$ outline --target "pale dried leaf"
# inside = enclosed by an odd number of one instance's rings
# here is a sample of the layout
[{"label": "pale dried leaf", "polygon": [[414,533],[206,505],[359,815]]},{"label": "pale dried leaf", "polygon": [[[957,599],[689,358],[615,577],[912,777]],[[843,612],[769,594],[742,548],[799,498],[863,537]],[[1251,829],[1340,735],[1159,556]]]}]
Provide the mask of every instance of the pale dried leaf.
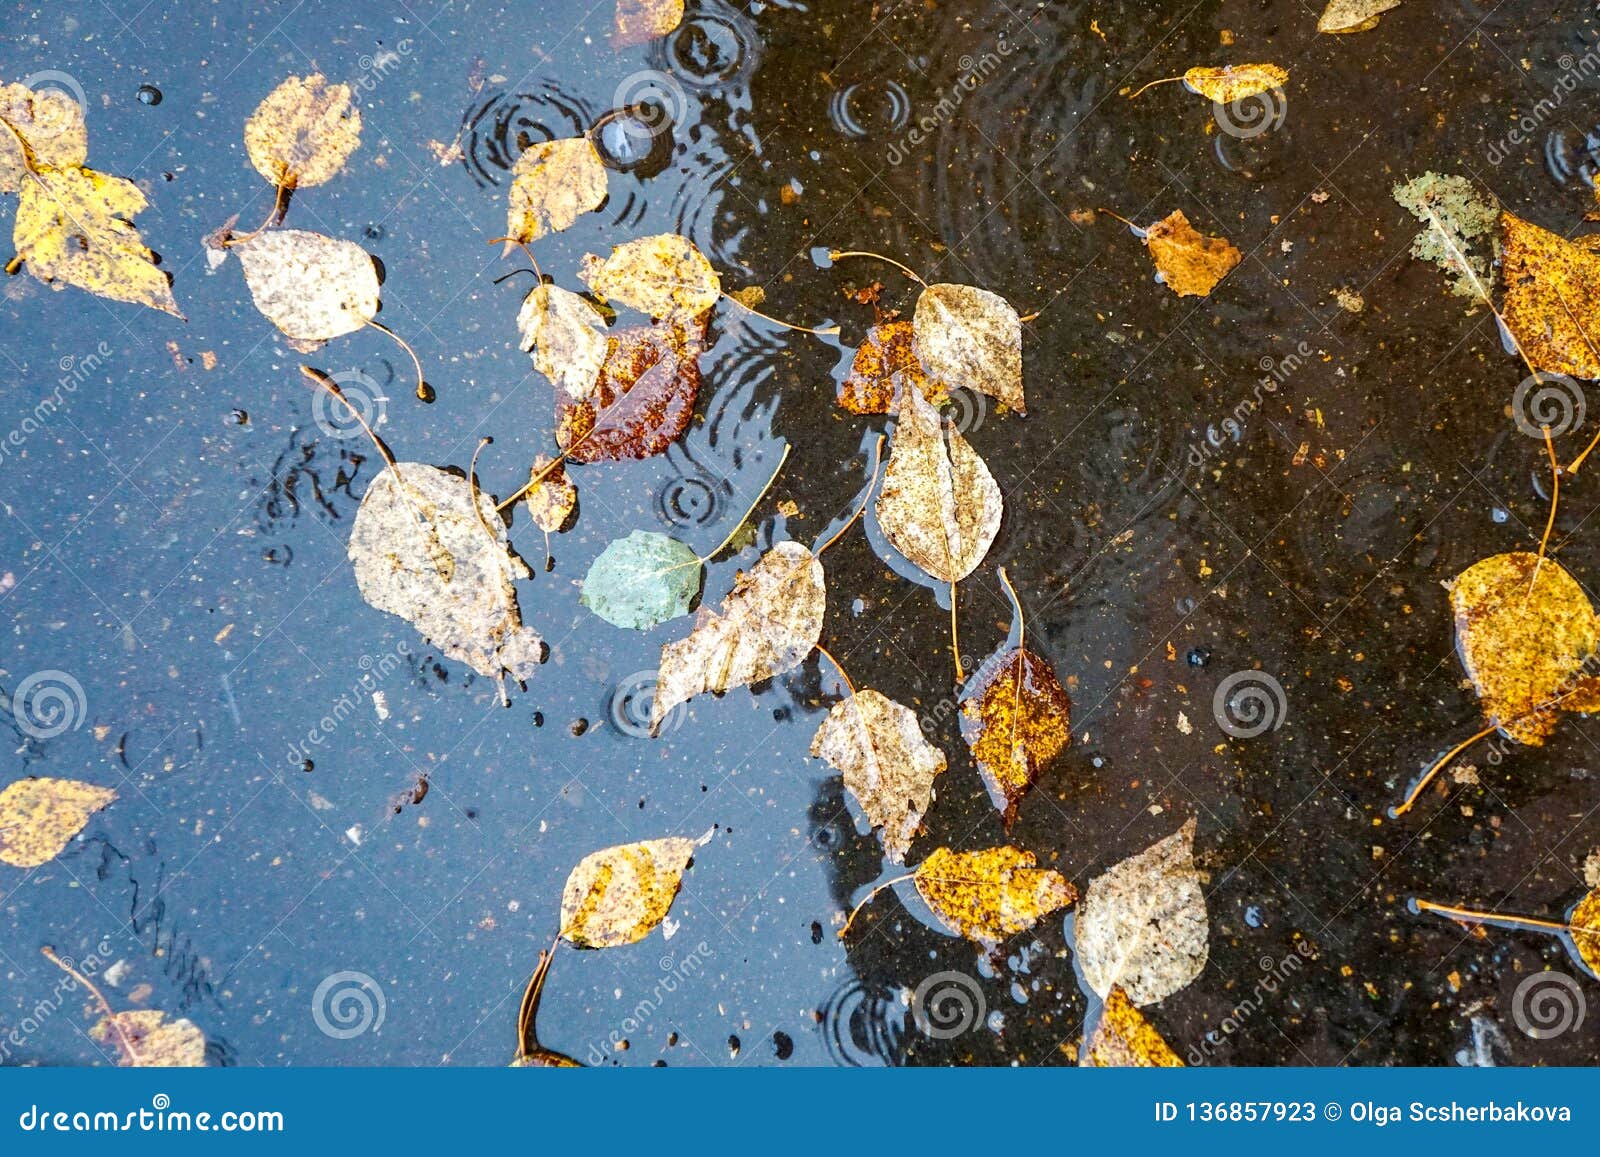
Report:
[{"label": "pale dried leaf", "polygon": [[934,284],[926,287],[919,297],[913,319],[916,352],[929,375],[949,390],[964,386],[988,394],[1021,413],[1025,412],[1022,376],[1022,328],[1016,311],[1000,296],[980,288],[955,284]]},{"label": "pale dried leaf", "polygon": [[206,1040],[201,1030],[188,1019],[167,1020],[167,1014],[157,1009],[119,1011],[103,1018],[90,1029],[90,1036],[100,1043],[112,1046],[118,1054],[117,1065],[124,1067],[205,1067]]},{"label": "pale dried leaf", "polygon": [[595,294],[606,300],[615,300],[660,320],[669,320],[688,325],[715,304],[721,293],[720,279],[706,258],[690,240],[678,234],[663,234],[634,239],[614,248],[608,259],[586,255],[580,275]]},{"label": "pale dried leaf", "polygon": [[355,243],[301,230],[270,230],[233,247],[240,257],[247,285],[258,310],[290,338],[302,343],[318,343],[359,330],[376,316],[379,304],[379,284],[373,258]]},{"label": "pale dried leaf", "polygon": [[517,158],[508,195],[508,236],[525,243],[569,227],[582,215],[599,207],[607,195],[607,172],[593,143],[587,136],[546,141],[530,146]]},{"label": "pale dried leaf", "polygon": [[535,368],[575,401],[585,400],[592,393],[607,355],[606,319],[590,302],[577,294],[551,285],[539,285],[524,300],[517,319],[522,349],[532,351]]},{"label": "pale dried leaf", "polygon": [[701,842],[692,839],[672,837],[611,847],[589,854],[571,871],[564,888],[561,906],[561,936],[582,947],[597,948],[619,946],[641,940],[665,918],[680,886],[682,874]]}]

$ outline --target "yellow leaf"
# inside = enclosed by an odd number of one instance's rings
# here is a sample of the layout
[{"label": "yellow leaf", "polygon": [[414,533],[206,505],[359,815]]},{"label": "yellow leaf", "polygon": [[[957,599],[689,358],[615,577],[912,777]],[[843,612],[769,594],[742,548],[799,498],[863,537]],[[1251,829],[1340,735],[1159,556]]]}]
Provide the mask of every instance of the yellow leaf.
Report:
[{"label": "yellow leaf", "polygon": [[667,914],[679,888],[682,874],[700,842],[685,838],[666,838],[610,847],[587,855],[570,873],[564,889],[561,908],[561,935],[578,946],[594,948],[618,946],[638,941],[656,927]]},{"label": "yellow leaf", "polygon": [[598,297],[619,301],[659,320],[670,320],[688,324],[714,305],[721,293],[720,280],[714,269],[692,242],[678,234],[661,234],[633,240],[615,248],[606,260],[587,254],[580,275]]},{"label": "yellow leaf", "polygon": [[932,852],[912,873],[918,893],[940,921],[953,931],[992,952],[1002,942],[1017,933],[1032,928],[1037,921],[1072,904],[1078,898],[1075,888],[1054,870],[1037,868],[1033,854],[1006,845],[979,851],[957,852],[941,847]]},{"label": "yellow leaf", "polygon": [[40,281],[69,284],[104,297],[148,306],[181,317],[167,277],[153,262],[154,255],[145,247],[131,219],[146,206],[146,198],[132,182],[85,168],[43,169],[30,173],[22,185],[14,226],[14,242],[18,257]]},{"label": "yellow leaf", "polygon": [[[1523,744],[1539,745],[1553,732],[1562,710],[1600,712],[1600,681],[1586,671],[1597,645],[1597,619],[1587,594],[1558,562],[1527,552],[1512,552],[1480,560],[1448,584],[1459,655],[1481,701],[1487,723],[1497,723],[1505,734]],[[1561,702],[1538,709],[1557,697]]]},{"label": "yellow leaf", "polygon": [[1075,950],[1085,981],[1104,1000],[1119,985],[1137,1006],[1155,1003],[1180,990],[1201,973],[1208,957],[1208,921],[1203,892],[1192,856],[1196,824],[1191,818],[1178,832],[1117,865],[1091,882],[1076,920]]},{"label": "yellow leaf", "polygon": [[1176,211],[1147,229],[1145,240],[1163,282],[1180,296],[1207,296],[1219,281],[1242,260],[1242,253],[1224,238],[1205,236],[1194,230],[1181,210]]},{"label": "yellow leaf", "polygon": [[802,545],[787,541],[776,544],[748,572],[739,574],[734,589],[724,600],[719,614],[702,607],[689,637],[663,646],[652,709],[652,733],[673,707],[704,691],[720,691],[780,674],[799,665],[813,649],[820,634],[825,603],[824,573],[820,560]]},{"label": "yellow leaf", "polygon": [[205,1067],[206,1040],[201,1030],[188,1019],[167,1020],[164,1012],[157,1010],[132,1010],[109,1014],[90,1029],[90,1036],[98,1042],[113,1046],[118,1054],[117,1064],[124,1067]]},{"label": "yellow leaf", "polygon": [[0,192],[11,193],[19,192],[29,172],[44,168],[73,169],[85,164],[87,156],[87,133],[83,109],[71,94],[58,88],[31,89],[21,84],[0,85]]},{"label": "yellow leaf", "polygon": [[1381,14],[1398,6],[1401,0],[1331,0],[1318,22],[1318,32],[1334,34],[1358,33],[1377,26]]},{"label": "yellow leaf", "polygon": [[1276,65],[1268,63],[1232,65],[1219,68],[1198,67],[1187,70],[1183,78],[1187,86],[1197,93],[1215,102],[1224,104],[1283,87],[1288,79],[1288,71]]},{"label": "yellow leaf", "polygon": [[79,781],[54,778],[29,778],[13,782],[0,792],[0,862],[22,868],[38,867],[54,859],[83,828],[91,816],[117,798],[114,790]]},{"label": "yellow leaf", "polygon": [[981,562],[998,530],[1002,512],[1002,494],[984,462],[955,428],[945,431],[935,408],[913,389],[902,396],[889,459],[875,507],[880,526],[892,545],[913,564],[941,582],[955,582],[966,577]]},{"label": "yellow leaf", "polygon": [[280,229],[265,232],[232,247],[238,254],[256,307],[291,339],[312,346],[362,328],[376,315],[379,303],[379,285],[372,257],[354,243],[307,231]]},{"label": "yellow leaf", "polygon": [[548,473],[544,473],[553,461],[549,456],[540,454],[532,464],[530,485],[524,497],[534,523],[548,535],[559,531],[573,511],[577,500],[577,490],[573,483],[568,479],[562,466],[558,465]]},{"label": "yellow leaf", "polygon": [[913,322],[893,319],[868,329],[854,357],[849,375],[839,386],[836,399],[842,408],[857,414],[893,414],[898,408],[897,396],[904,388],[915,390],[935,405],[941,404],[949,396],[944,386],[928,377],[916,353]]},{"label": "yellow leaf", "polygon": [[611,46],[616,50],[644,43],[666,35],[680,26],[685,10],[684,0],[616,0],[613,30],[610,37]]},{"label": "yellow leaf", "polygon": [[1575,948],[1590,973],[1600,978],[1600,886],[1586,895],[1574,909],[1568,920]]},{"label": "yellow leaf", "polygon": [[1113,987],[1101,1010],[1100,1017],[1085,1049],[1081,1064],[1088,1067],[1183,1067],[1183,1062],[1138,1010],[1121,987]]},{"label": "yellow leaf", "polygon": [[591,140],[587,136],[542,142],[526,149],[518,158],[511,174],[507,234],[518,241],[528,242],[550,233],[569,228],[580,215],[598,208],[607,195],[607,174],[601,159]]},{"label": "yellow leaf", "polygon": [[1536,370],[1587,379],[1600,379],[1600,256],[1592,237],[1573,242],[1503,211],[1500,216],[1501,279],[1504,292],[1501,315],[1522,353]]},{"label": "yellow leaf", "polygon": [[841,771],[846,786],[856,797],[872,826],[880,829],[887,858],[896,865],[902,862],[934,796],[933,781],[948,766],[945,755],[925,738],[914,712],[872,689],[862,689],[833,706],[815,734],[809,751]]},{"label": "yellow leaf", "polygon": [[285,189],[321,185],[336,176],[360,142],[361,114],[351,106],[351,88],[342,84],[331,84],[319,73],[304,78],[289,77],[264,99],[244,125],[244,140],[253,166],[269,183]]},{"label": "yellow leaf", "polygon": [[555,286],[541,284],[528,295],[519,312],[517,323],[523,349],[532,351],[535,367],[575,401],[585,400],[592,394],[607,356],[608,346],[605,317],[581,296]]},{"label": "yellow leaf", "polygon": [[947,389],[966,386],[996,398],[1020,413],[1025,413],[1022,373],[1022,348],[1021,325],[1016,311],[1001,296],[976,287],[954,284],[929,284],[919,296],[913,319],[916,352],[929,375]]}]

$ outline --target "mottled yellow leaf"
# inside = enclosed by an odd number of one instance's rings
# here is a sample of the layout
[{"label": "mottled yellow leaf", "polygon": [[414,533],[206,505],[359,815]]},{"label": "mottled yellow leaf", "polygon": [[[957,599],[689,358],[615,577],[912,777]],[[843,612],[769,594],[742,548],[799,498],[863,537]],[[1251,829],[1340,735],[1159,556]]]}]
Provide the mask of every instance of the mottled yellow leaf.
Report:
[{"label": "mottled yellow leaf", "polygon": [[113,1013],[103,1018],[90,1029],[90,1036],[98,1042],[112,1046],[118,1054],[117,1064],[124,1067],[204,1067],[206,1040],[200,1029],[188,1019],[167,1020],[167,1013],[151,1009]]},{"label": "mottled yellow leaf", "polygon": [[714,305],[721,293],[720,279],[706,258],[687,238],[677,234],[663,234],[634,239],[614,248],[608,259],[586,254],[580,275],[593,292],[603,299],[619,301],[656,319],[689,324]]},{"label": "mottled yellow leaf", "polygon": [[282,229],[266,231],[233,247],[242,264],[246,282],[258,310],[304,349],[362,328],[376,315],[379,304],[379,284],[372,256],[354,243],[307,231]]},{"label": "mottled yellow leaf", "polygon": [[1163,282],[1180,296],[1207,296],[1219,281],[1242,260],[1242,253],[1225,238],[1206,236],[1194,230],[1181,210],[1176,211],[1147,229],[1145,240]]},{"label": "mottled yellow leaf", "polygon": [[1595,887],[1574,909],[1569,919],[1574,945],[1580,957],[1593,976],[1600,978],[1600,887]]},{"label": "mottled yellow leaf", "polygon": [[1147,1021],[1120,986],[1114,986],[1103,1004],[1097,1024],[1085,1047],[1080,1064],[1087,1067],[1183,1067],[1183,1062],[1156,1030]]},{"label": "mottled yellow leaf", "polygon": [[666,35],[676,29],[682,21],[685,10],[684,0],[616,0],[613,30],[610,37],[612,48],[618,50],[644,43]]},{"label": "mottled yellow leaf", "polygon": [[564,888],[561,906],[561,936],[582,947],[598,948],[618,946],[638,941],[656,927],[667,914],[679,888],[682,874],[700,843],[688,838],[666,838],[610,847],[587,855],[571,872]]},{"label": "mottled yellow leaf", "polygon": [[607,356],[608,346],[605,317],[585,298],[556,286],[541,284],[527,296],[519,312],[517,323],[523,349],[532,351],[535,367],[576,402],[585,400],[592,394]]},{"label": "mottled yellow leaf", "polygon": [[545,473],[553,460],[548,456],[542,454],[536,457],[531,469],[530,484],[525,497],[531,518],[547,535],[558,532],[570,516],[577,502],[577,489],[565,474],[564,467],[559,465]]},{"label": "mottled yellow leaf", "polygon": [[957,852],[941,847],[932,852],[912,873],[918,893],[940,921],[953,931],[991,951],[1014,934],[1032,928],[1038,920],[1072,904],[1078,898],[1075,888],[1054,870],[1038,868],[1033,854],[1006,845],[978,851]]},{"label": "mottled yellow leaf", "polygon": [[1288,72],[1274,63],[1233,65],[1217,68],[1196,67],[1186,71],[1183,78],[1189,88],[1215,102],[1224,104],[1283,87],[1288,79]]},{"label": "mottled yellow leaf", "polygon": [[38,867],[54,859],[83,828],[92,815],[116,799],[117,793],[112,789],[74,780],[41,777],[16,780],[0,792],[0,862],[22,868]]},{"label": "mottled yellow leaf", "polygon": [[1600,255],[1592,241],[1571,241],[1503,211],[1500,216],[1501,281],[1504,293],[1501,312],[1506,325],[1529,363],[1537,370],[1587,379],[1600,379]]},{"label": "mottled yellow leaf", "polygon": [[1201,973],[1208,957],[1208,921],[1203,892],[1192,856],[1196,824],[1192,818],[1178,832],[1115,866],[1091,882],[1077,916],[1075,951],[1086,983],[1105,1000],[1119,985],[1135,1005],[1156,1003],[1186,986]]},{"label": "mottled yellow leaf", "polygon": [[809,752],[842,771],[845,784],[856,797],[873,827],[882,829],[881,836],[887,858],[896,865],[902,862],[934,797],[933,780],[947,768],[946,756],[925,738],[914,712],[876,691],[864,688],[834,705],[815,733]]},{"label": "mottled yellow leaf", "polygon": [[1369,30],[1377,25],[1381,14],[1398,6],[1401,0],[1330,0],[1318,23],[1318,32],[1333,34],[1355,33]]},{"label": "mottled yellow leaf", "polygon": [[0,193],[18,193],[29,172],[44,168],[73,169],[84,164],[87,158],[87,133],[83,109],[70,93],[58,88],[33,89],[21,84],[0,85]]},{"label": "mottled yellow leaf", "polygon": [[919,296],[913,319],[916,352],[928,374],[947,390],[964,386],[988,394],[1021,413],[1025,412],[1022,372],[1022,348],[1021,325],[1016,311],[1000,296],[980,288],[956,284],[928,285]]},{"label": "mottled yellow leaf", "polygon": [[44,282],[69,284],[100,296],[146,306],[181,317],[166,276],[155,264],[131,219],[146,206],[146,199],[134,183],[86,168],[42,169],[29,173],[21,188],[14,226],[14,242],[17,254],[33,275]]},{"label": "mottled yellow leaf", "polygon": [[509,236],[524,243],[570,227],[581,214],[597,209],[607,196],[607,173],[598,152],[588,136],[540,142],[522,151],[513,169],[509,195],[507,232]]},{"label": "mottled yellow leaf", "polygon": [[244,139],[253,166],[270,184],[287,188],[308,187],[322,184],[336,176],[360,142],[361,114],[351,106],[351,89],[345,84],[330,84],[325,76],[318,74],[303,78],[290,76],[265,98],[245,124]]},{"label": "mottled yellow leaf", "polygon": [[898,408],[898,395],[902,389],[913,389],[937,406],[949,396],[944,386],[928,377],[915,350],[913,322],[893,319],[868,329],[854,356],[849,376],[838,386],[837,401],[842,408],[857,414],[893,414]]}]

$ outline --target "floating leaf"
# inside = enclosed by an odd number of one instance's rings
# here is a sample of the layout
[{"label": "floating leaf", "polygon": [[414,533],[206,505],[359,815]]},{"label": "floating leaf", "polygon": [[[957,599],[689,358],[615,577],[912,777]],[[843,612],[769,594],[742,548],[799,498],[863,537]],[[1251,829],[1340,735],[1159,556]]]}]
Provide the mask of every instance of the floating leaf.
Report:
[{"label": "floating leaf", "polygon": [[739,574],[732,592],[723,601],[720,615],[702,606],[694,629],[687,638],[664,645],[652,707],[651,726],[654,730],[673,707],[705,691],[718,691],[778,675],[799,665],[816,645],[821,629],[825,600],[823,567],[815,555],[800,544],[786,541],[773,546],[749,571]]},{"label": "floating leaf", "polygon": [[248,288],[259,311],[307,353],[328,340],[360,329],[372,320],[379,307],[379,284],[372,256],[354,243],[307,231],[283,229],[264,232],[231,247],[239,255]]},{"label": "floating leaf", "polygon": [[854,794],[873,827],[882,829],[881,838],[889,861],[901,864],[934,796],[933,781],[947,766],[946,756],[923,736],[917,716],[908,708],[871,689],[864,689],[835,704],[814,735],[809,754],[824,759],[843,774],[845,785]]},{"label": "floating leaf", "polygon": [[1119,985],[1134,1004],[1142,1006],[1162,1000],[1186,986],[1201,973],[1208,957],[1208,924],[1204,896],[1192,856],[1196,824],[1192,818],[1178,832],[1119,864],[1091,882],[1076,921],[1076,952],[1086,983],[1104,999]]},{"label": "floating leaf", "polygon": [[98,1042],[114,1047],[118,1055],[117,1064],[124,1067],[205,1067],[206,1040],[201,1030],[188,1019],[167,1020],[167,1013],[157,1010],[131,1010],[107,1015],[90,1029],[90,1036]]},{"label": "floating leaf", "polygon": [[678,234],[662,234],[632,240],[614,248],[606,260],[586,254],[580,275],[594,293],[603,299],[619,301],[658,320],[691,323],[712,307],[721,294],[720,279],[711,265],[690,240]]},{"label": "floating leaf", "polygon": [[911,321],[896,320],[874,326],[868,330],[855,354],[849,376],[839,385],[837,401],[842,408],[857,414],[893,414],[898,406],[896,399],[899,390],[909,386],[937,406],[948,396],[943,386],[928,377],[917,356],[914,344],[914,327]]},{"label": "floating leaf", "polygon": [[407,619],[447,656],[466,663],[482,675],[499,679],[503,670],[519,681],[527,679],[541,660],[542,645],[536,633],[522,624],[512,580],[530,577],[526,566],[509,551],[504,525],[488,497],[478,494],[475,513],[469,481],[422,463],[401,463],[375,477],[357,511],[348,550],[362,597],[375,608]]},{"label": "floating leaf", "polygon": [[683,18],[685,9],[684,0],[616,0],[613,30],[610,37],[611,46],[616,50],[638,45],[669,34],[679,26]]},{"label": "floating leaf", "polygon": [[532,465],[529,485],[524,496],[533,522],[547,535],[558,532],[570,516],[577,502],[577,489],[566,476],[563,466],[558,464],[551,468],[552,459],[546,455],[539,455]]},{"label": "floating leaf", "polygon": [[1015,310],[1000,296],[980,288],[954,284],[927,285],[919,297],[914,314],[915,350],[928,374],[948,390],[964,386],[986,393],[1021,413],[1025,412],[1021,365],[1021,323]]},{"label": "floating leaf", "polygon": [[1399,6],[1400,0],[1331,0],[1318,22],[1318,31],[1322,33],[1335,34],[1357,33],[1371,29],[1377,25],[1382,14]]},{"label": "floating leaf", "polygon": [[1056,871],[1038,868],[1033,854],[1006,845],[979,851],[956,852],[942,846],[930,854],[912,873],[918,893],[940,921],[953,931],[992,952],[1013,934],[1032,928],[1038,920],[1074,903],[1078,896],[1072,885]]},{"label": "floating leaf", "polygon": [[247,150],[255,169],[274,187],[292,188],[322,185],[339,173],[360,142],[361,116],[351,105],[352,90],[345,84],[330,84],[324,76],[317,74],[305,77],[289,77],[267,96],[247,121],[243,132]]},{"label": "floating leaf", "polygon": [[572,871],[565,884],[561,907],[561,936],[581,947],[598,948],[619,946],[638,941],[656,927],[667,914],[679,888],[682,874],[702,841],[673,837],[610,847],[587,855]]},{"label": "floating leaf", "polygon": [[587,136],[541,142],[525,149],[514,164],[508,198],[508,235],[517,241],[526,242],[570,227],[580,215],[598,208],[607,196],[607,173],[598,151]]},{"label": "floating leaf", "polygon": [[[1527,552],[1512,552],[1479,560],[1448,585],[1455,622],[1457,651],[1481,701],[1487,723],[1497,723],[1503,733],[1523,744],[1540,745],[1554,730],[1562,710],[1600,712],[1600,679],[1585,673],[1600,636],[1593,606],[1580,585],[1558,562]],[[1559,696],[1560,702],[1536,711]]]},{"label": "floating leaf", "polygon": [[526,297],[517,317],[522,349],[532,351],[534,366],[571,399],[581,401],[591,396],[608,352],[605,317],[583,297],[555,286],[541,284]]},{"label": "floating leaf", "polygon": [[1504,294],[1501,310],[1505,323],[1526,358],[1535,370],[1587,379],[1600,379],[1600,253],[1591,238],[1573,242],[1503,211],[1499,217],[1501,277]]},{"label": "floating leaf", "polygon": [[30,172],[42,169],[76,169],[87,160],[87,132],[83,109],[70,93],[55,87],[33,89],[21,84],[0,85],[0,162],[0,193],[18,193]]},{"label": "floating leaf", "polygon": [[92,815],[118,798],[115,790],[75,780],[39,777],[15,781],[0,792],[0,861],[18,868],[34,868],[53,860],[85,826]]},{"label": "floating leaf", "polygon": [[608,352],[590,397],[578,402],[558,394],[556,440],[569,458],[580,463],[644,458],[665,452],[689,426],[700,382],[699,337],[679,325],[625,326],[609,339]]},{"label": "floating leaf", "polygon": [[1120,986],[1114,986],[1103,1004],[1098,1021],[1085,1049],[1081,1064],[1088,1067],[1183,1067],[1183,1062],[1156,1030],[1147,1021]]},{"label": "floating leaf", "polygon": [[700,557],[685,544],[662,533],[635,530],[625,538],[611,542],[592,564],[584,580],[581,602],[604,620],[621,628],[644,630],[687,613],[702,584],[703,569]]},{"label": "floating leaf", "polygon": [[1577,952],[1592,975],[1600,979],[1600,887],[1596,887],[1575,907],[1569,918],[1570,932]]},{"label": "floating leaf", "polygon": [[1219,281],[1242,260],[1242,253],[1224,238],[1203,235],[1194,230],[1181,210],[1175,210],[1172,214],[1146,229],[1145,240],[1163,282],[1179,296],[1207,296]]},{"label": "floating leaf", "polygon": [[875,509],[879,523],[892,545],[911,562],[936,579],[953,583],[967,576],[983,558],[998,531],[1002,510],[1001,491],[984,463],[958,431],[950,429],[947,442],[936,410],[914,391],[902,398],[889,459]]},{"label": "floating leaf", "polygon": [[138,187],[130,181],[85,168],[54,169],[44,168],[31,172],[22,184],[14,225],[14,243],[18,261],[25,262],[30,273],[43,282],[69,284],[106,298],[143,305],[181,317],[166,274],[154,264],[154,254],[146,247],[131,221],[148,203]]},{"label": "floating leaf", "polygon": [[1182,79],[1191,90],[1217,103],[1225,104],[1284,87],[1288,79],[1288,71],[1273,63],[1231,65],[1219,68],[1194,67],[1186,71]]},{"label": "floating leaf", "polygon": [[1500,213],[1495,203],[1465,177],[1429,172],[1393,188],[1395,201],[1426,226],[1415,237],[1410,251],[1413,257],[1435,264],[1449,275],[1452,294],[1470,298],[1486,298],[1490,256],[1483,251]]},{"label": "floating leaf", "polygon": [[1049,663],[1025,648],[1025,625],[1020,605],[1002,567],[1000,573],[1013,606],[1017,642],[997,650],[977,671],[961,703],[961,731],[977,762],[994,805],[1001,811],[1007,831],[1015,819],[1020,798],[1034,785],[1040,771],[1070,744],[1070,701]]}]

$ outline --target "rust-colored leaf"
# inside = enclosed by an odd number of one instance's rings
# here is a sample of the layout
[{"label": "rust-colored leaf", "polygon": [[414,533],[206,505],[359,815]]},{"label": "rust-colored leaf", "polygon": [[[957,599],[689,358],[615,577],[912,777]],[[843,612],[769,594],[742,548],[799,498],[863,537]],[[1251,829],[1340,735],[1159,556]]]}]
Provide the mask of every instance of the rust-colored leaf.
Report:
[{"label": "rust-colored leaf", "polygon": [[928,377],[915,352],[913,322],[905,320],[895,320],[874,326],[868,330],[855,355],[849,376],[838,386],[837,402],[843,408],[856,414],[891,414],[897,410],[896,393],[908,385],[936,406],[949,396],[943,387]]},{"label": "rust-colored leaf", "polygon": [[609,338],[607,356],[590,397],[579,402],[558,394],[556,424],[556,439],[571,461],[582,463],[646,458],[664,452],[689,426],[700,382],[700,330],[691,333],[682,325],[624,326]]}]

